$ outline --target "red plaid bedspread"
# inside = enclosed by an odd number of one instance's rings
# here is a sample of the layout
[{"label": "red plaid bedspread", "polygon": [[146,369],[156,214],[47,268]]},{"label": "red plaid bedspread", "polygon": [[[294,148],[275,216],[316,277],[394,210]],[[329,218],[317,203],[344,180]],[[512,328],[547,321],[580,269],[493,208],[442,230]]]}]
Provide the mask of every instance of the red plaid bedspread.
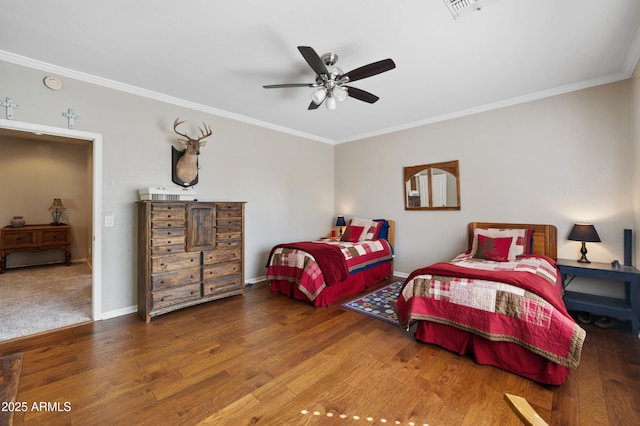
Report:
[{"label": "red plaid bedspread", "polygon": [[571,368],[577,367],[586,333],[568,314],[561,297],[561,282],[554,261],[542,256],[525,256],[510,262],[496,262],[473,259],[470,255],[463,253],[450,262],[444,262],[414,271],[406,280],[396,306],[399,319],[403,327],[416,320],[431,321],[448,325],[474,333],[492,341],[506,341],[515,343],[558,364]]},{"label": "red plaid bedspread", "polygon": [[[294,248],[288,248],[285,243],[273,249],[270,257],[266,280],[278,280],[293,282],[312,302],[318,295],[328,284],[316,259],[308,252]],[[357,243],[327,240],[322,242],[339,248],[344,258],[345,266],[350,275],[384,262],[390,262],[393,258],[392,250],[390,244],[385,240],[364,241]]]}]

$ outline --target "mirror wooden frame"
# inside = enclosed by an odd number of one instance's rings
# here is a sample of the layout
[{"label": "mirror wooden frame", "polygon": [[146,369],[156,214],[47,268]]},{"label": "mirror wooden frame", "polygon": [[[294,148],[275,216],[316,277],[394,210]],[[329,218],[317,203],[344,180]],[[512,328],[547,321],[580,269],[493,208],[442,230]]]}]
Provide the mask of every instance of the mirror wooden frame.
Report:
[{"label": "mirror wooden frame", "polygon": [[[459,164],[458,160],[452,161],[404,167],[403,182],[403,186],[405,210],[461,210],[460,193],[460,187]],[[456,192],[456,205],[444,206],[433,206],[432,200],[433,194],[431,169],[437,169],[445,171],[455,177],[456,182],[455,186]],[[424,172],[428,175],[428,206],[415,205],[415,200],[413,203],[408,192],[408,185],[412,179],[416,178],[416,176]],[[420,197],[418,195],[418,202]]]}]

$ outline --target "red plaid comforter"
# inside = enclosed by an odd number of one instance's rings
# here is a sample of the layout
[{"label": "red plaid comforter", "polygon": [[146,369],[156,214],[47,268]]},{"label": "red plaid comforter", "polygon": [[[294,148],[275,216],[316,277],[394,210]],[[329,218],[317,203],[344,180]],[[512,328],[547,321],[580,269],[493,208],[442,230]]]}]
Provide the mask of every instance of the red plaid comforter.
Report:
[{"label": "red plaid comforter", "polygon": [[505,341],[515,343],[558,364],[575,369],[579,363],[581,350],[586,334],[568,314],[561,297],[561,283],[555,263],[546,257],[533,255],[520,257],[516,261],[504,262],[494,262],[475,259],[464,252],[450,262],[444,262],[414,271],[406,280],[396,305],[399,320],[405,326],[416,320],[431,321],[448,325],[474,333],[492,341]]},{"label": "red plaid comforter", "polygon": [[[299,249],[299,242],[291,245],[285,244],[279,245],[272,250],[268,264],[267,281],[276,280],[288,281],[296,284],[299,290],[305,294],[309,300],[313,301],[326,286],[334,284],[332,280],[326,281],[322,270],[313,255],[308,252]],[[328,240],[321,243],[337,247],[342,252],[344,265],[334,269],[346,269],[350,275],[385,262],[390,262],[393,258],[392,249],[387,240],[381,239],[354,243]]]}]

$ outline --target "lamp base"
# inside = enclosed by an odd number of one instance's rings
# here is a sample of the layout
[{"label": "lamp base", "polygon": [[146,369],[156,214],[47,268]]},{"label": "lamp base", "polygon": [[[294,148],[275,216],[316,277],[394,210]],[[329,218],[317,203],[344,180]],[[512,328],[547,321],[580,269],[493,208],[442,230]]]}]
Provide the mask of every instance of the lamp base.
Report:
[{"label": "lamp base", "polygon": [[580,249],[581,254],[581,258],[579,259],[578,260],[579,263],[592,263],[587,259],[586,254],[587,254],[586,243],[584,242],[582,242],[581,251]]}]

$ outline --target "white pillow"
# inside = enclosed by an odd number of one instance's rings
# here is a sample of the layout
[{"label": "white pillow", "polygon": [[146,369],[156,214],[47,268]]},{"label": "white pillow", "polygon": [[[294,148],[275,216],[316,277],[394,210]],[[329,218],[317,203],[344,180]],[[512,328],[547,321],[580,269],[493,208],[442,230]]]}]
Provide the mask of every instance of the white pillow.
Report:
[{"label": "white pillow", "polygon": [[370,240],[373,236],[370,230],[372,226],[376,223],[371,219],[355,218],[351,219],[351,225],[356,226],[360,226],[364,227],[364,230],[360,236],[358,241]]},{"label": "white pillow", "polygon": [[523,238],[523,232],[526,233],[526,230],[514,229],[507,229],[487,228],[489,229],[476,228],[474,231],[474,235],[472,243],[471,255],[475,256],[478,245],[478,235],[480,234],[490,238],[507,238],[512,237],[512,241],[509,249],[508,260],[515,260],[516,257],[524,254],[524,249],[522,245],[515,244],[519,238]]}]

